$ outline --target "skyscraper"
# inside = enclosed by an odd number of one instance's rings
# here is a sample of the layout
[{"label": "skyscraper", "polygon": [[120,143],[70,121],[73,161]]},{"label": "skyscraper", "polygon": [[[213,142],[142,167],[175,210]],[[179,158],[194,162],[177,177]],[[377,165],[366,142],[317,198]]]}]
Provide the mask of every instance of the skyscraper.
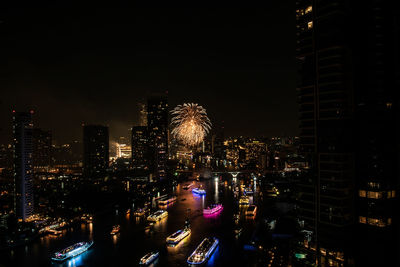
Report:
[{"label": "skyscraper", "polygon": [[146,126],[135,126],[133,127],[132,128],[132,139],[131,144],[132,154],[131,152],[132,158],[132,165],[134,169],[140,169],[145,170],[149,169],[149,149],[148,144],[149,142],[148,131]]},{"label": "skyscraper", "polygon": [[33,136],[33,155],[32,159],[34,171],[41,171],[48,168],[51,164],[52,137],[51,131],[46,131],[38,128],[34,128],[32,136]]},{"label": "skyscraper", "polygon": [[84,159],[83,163],[84,173],[86,177],[103,175],[106,171],[108,167],[109,163],[109,136],[108,127],[99,125],[84,125],[83,128],[84,155]]},{"label": "skyscraper", "polygon": [[[300,142],[301,150],[311,163],[311,172],[305,175],[299,184],[298,209],[300,218],[304,223],[306,230],[312,231],[312,238],[305,240],[304,244],[312,255],[315,251],[316,261],[321,265],[340,266],[356,262],[362,266],[363,262],[370,264],[374,262],[379,265],[392,260],[394,253],[388,242],[381,246],[379,235],[384,235],[389,238],[393,223],[395,188],[399,183],[399,175],[393,164],[399,158],[392,146],[396,130],[394,90],[395,86],[395,60],[398,67],[398,52],[394,48],[399,47],[394,32],[398,31],[399,21],[395,19],[394,7],[384,1],[364,1],[362,5],[341,0],[327,1],[317,1],[297,0],[296,5],[297,33],[297,58],[301,66],[299,76],[298,90],[300,121]],[[357,251],[355,247],[364,247]]]},{"label": "skyscraper", "polygon": [[152,159],[152,164],[151,168],[153,172],[156,179],[163,180],[166,176],[166,171],[168,155],[168,104],[166,95],[154,95],[148,98],[147,107],[147,118],[149,138],[149,142],[150,156]]},{"label": "skyscraper", "polygon": [[15,185],[14,190],[14,211],[18,219],[26,220],[29,216],[33,215],[34,209],[33,181],[32,158],[32,130],[33,126],[32,117],[33,111],[29,112],[17,112],[13,111],[13,139],[14,161],[14,181]]},{"label": "skyscraper", "polygon": [[146,104],[141,102],[138,103],[139,109],[139,126],[147,126],[147,111]]}]

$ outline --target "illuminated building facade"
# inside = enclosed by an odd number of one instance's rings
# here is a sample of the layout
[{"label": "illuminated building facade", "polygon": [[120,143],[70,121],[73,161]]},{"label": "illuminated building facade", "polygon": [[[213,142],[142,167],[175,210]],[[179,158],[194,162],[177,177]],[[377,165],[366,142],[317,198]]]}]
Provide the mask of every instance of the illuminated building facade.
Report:
[{"label": "illuminated building facade", "polygon": [[84,155],[83,160],[83,172],[86,177],[103,175],[106,171],[109,165],[109,134],[108,127],[99,125],[84,125],[83,128]]},{"label": "illuminated building facade", "polygon": [[342,0],[326,1],[297,0],[296,5],[297,35],[297,58],[300,64],[300,77],[297,89],[298,93],[300,129],[300,142],[301,152],[311,164],[311,171],[303,176],[298,186],[298,211],[305,228],[313,233],[313,237],[305,241],[305,246],[316,252],[316,261],[323,266],[341,266],[354,264],[354,260],[361,267],[365,263],[374,266],[393,266],[394,250],[399,245],[393,246],[394,203],[399,183],[399,174],[395,166],[398,156],[395,147],[397,121],[395,117],[396,111],[394,95],[396,75],[393,67],[398,66],[399,58],[394,47],[398,46],[398,38],[393,33],[399,30],[399,22],[395,23],[394,8],[386,1],[365,1],[360,5]]},{"label": "illuminated building facade", "polygon": [[25,220],[29,218],[33,214],[34,210],[33,179],[33,175],[32,156],[33,152],[32,137],[32,131],[33,127],[32,116],[33,112],[17,112],[13,111],[13,139],[14,161],[14,211],[18,219]]},{"label": "illuminated building facade", "polygon": [[38,128],[34,128],[33,131],[33,159],[32,157],[33,163],[33,168],[35,172],[41,171],[48,170],[52,163],[52,136],[51,131],[46,131]]},{"label": "illuminated building facade", "polygon": [[148,98],[147,107],[147,117],[149,140],[149,153],[151,160],[151,169],[154,173],[154,177],[159,180],[162,180],[166,178],[166,172],[168,156],[168,104],[166,95],[155,95]]},{"label": "illuminated building facade", "polygon": [[245,146],[246,156],[246,164],[251,168],[261,169],[265,169],[266,168],[266,164],[267,158],[266,160],[267,145],[263,142],[261,142],[257,140],[249,140],[252,142],[247,142]]},{"label": "illuminated building facade", "polygon": [[132,167],[135,169],[149,169],[149,140],[148,131],[146,126],[136,126],[132,127],[131,153],[132,159]]}]

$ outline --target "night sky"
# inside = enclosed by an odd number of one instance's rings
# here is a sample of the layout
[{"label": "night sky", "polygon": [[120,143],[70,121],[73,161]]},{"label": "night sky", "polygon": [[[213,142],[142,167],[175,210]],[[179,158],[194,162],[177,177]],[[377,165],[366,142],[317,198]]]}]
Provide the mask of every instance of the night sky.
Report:
[{"label": "night sky", "polygon": [[9,142],[11,135],[11,109],[22,110],[31,108],[35,110],[34,122],[36,127],[53,130],[54,139],[59,143],[81,138],[83,122],[109,125],[111,138],[123,135],[128,136],[128,129],[138,122],[138,101],[142,100],[152,92],[168,91],[170,107],[186,102],[196,102],[205,107],[214,125],[224,125],[226,135],[270,136],[275,135],[293,135],[297,133],[296,75],[295,48],[295,25],[294,4],[289,1],[271,1],[268,8],[206,9],[131,9],[125,8],[85,9],[59,4],[42,8],[2,9],[0,15],[0,25],[2,57],[0,64],[0,143]]}]

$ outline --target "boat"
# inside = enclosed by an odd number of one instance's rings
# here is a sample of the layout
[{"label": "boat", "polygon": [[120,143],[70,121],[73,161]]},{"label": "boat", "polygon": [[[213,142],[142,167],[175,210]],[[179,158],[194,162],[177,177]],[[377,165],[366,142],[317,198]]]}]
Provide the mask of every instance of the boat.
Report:
[{"label": "boat", "polygon": [[241,228],[236,228],[234,231],[236,239],[238,237],[239,237],[242,232],[243,229]]},{"label": "boat", "polygon": [[57,229],[49,229],[47,232],[51,235],[56,236],[61,235],[62,233],[62,231]]},{"label": "boat", "polygon": [[89,214],[84,214],[81,216],[81,220],[87,223],[92,223],[93,221],[93,216]]},{"label": "boat", "polygon": [[257,210],[257,206],[253,205],[250,205],[247,209],[245,215],[248,217],[255,217],[256,215]]},{"label": "boat", "polygon": [[149,216],[147,218],[148,221],[155,221],[153,222],[159,221],[164,218],[168,216],[168,212],[164,210],[159,210],[155,212]]},{"label": "boat", "polygon": [[242,196],[239,201],[239,205],[249,205],[249,197],[245,196]]},{"label": "boat", "polygon": [[207,192],[203,189],[199,188],[195,188],[191,190],[193,191],[192,192],[199,195],[205,195],[206,193]]},{"label": "boat", "polygon": [[253,195],[253,190],[250,188],[245,188],[244,191],[245,194],[248,195]]},{"label": "boat", "polygon": [[111,235],[115,235],[115,234],[119,233],[120,229],[120,225],[115,225],[110,233]]},{"label": "boat", "polygon": [[205,263],[209,258],[212,254],[218,245],[219,244],[219,240],[217,238],[213,237],[211,238],[205,238],[198,246],[188,258],[186,263],[193,265],[197,265]]},{"label": "boat", "polygon": [[209,215],[214,214],[222,210],[223,208],[222,204],[215,204],[211,205],[211,206],[204,209],[203,210],[203,214],[205,215]]},{"label": "boat", "polygon": [[166,205],[170,204],[176,201],[177,197],[176,199],[176,196],[167,196],[165,197],[164,197],[158,200],[158,204],[163,206]]},{"label": "boat", "polygon": [[147,253],[146,255],[141,258],[139,264],[142,265],[148,265],[152,263],[152,262],[158,258],[159,254],[158,250],[153,252]]},{"label": "boat", "polygon": [[187,184],[183,186],[183,188],[184,190],[188,190],[192,185],[193,187],[193,183],[189,183],[191,184]]},{"label": "boat", "polygon": [[140,217],[145,215],[149,210],[148,208],[141,208],[139,209],[138,209],[134,212],[134,216]]},{"label": "boat", "polygon": [[51,259],[54,261],[59,261],[61,262],[81,254],[85,252],[93,245],[93,241],[88,241],[90,242],[80,242],[66,248],[55,253],[54,254]]},{"label": "boat", "polygon": [[166,238],[166,240],[167,244],[172,245],[176,245],[191,233],[191,232],[190,228],[184,228],[183,230],[181,229],[172,234]]}]

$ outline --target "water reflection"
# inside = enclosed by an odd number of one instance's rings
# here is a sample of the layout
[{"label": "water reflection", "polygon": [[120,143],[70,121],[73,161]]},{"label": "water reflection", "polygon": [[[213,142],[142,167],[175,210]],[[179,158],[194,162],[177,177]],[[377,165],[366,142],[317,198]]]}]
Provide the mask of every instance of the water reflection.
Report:
[{"label": "water reflection", "polygon": [[214,177],[214,199],[215,203],[218,203],[219,201],[219,180],[217,176],[215,179]]},{"label": "water reflection", "polygon": [[[93,223],[82,224],[65,232],[61,237],[55,238],[48,236],[43,237],[32,243],[37,244],[37,249],[29,244],[27,252],[21,247],[0,255],[0,258],[4,256],[13,263],[8,266],[28,266],[31,261],[36,260],[35,264],[39,266],[48,266],[50,262],[50,253],[54,252],[80,241],[94,240],[95,244],[91,250],[76,258],[55,266],[125,266],[128,261],[130,266],[135,266],[140,257],[151,251],[160,250],[159,266],[173,266],[186,265],[187,258],[201,241],[207,236],[215,236],[219,238],[221,243],[209,260],[207,266],[226,266],[226,262],[235,263],[234,259],[241,258],[240,253],[236,253],[236,247],[242,249],[244,245],[236,245],[232,242],[227,241],[231,237],[233,241],[235,237],[232,227],[226,227],[228,222],[234,224],[237,219],[233,214],[243,214],[243,209],[239,209],[237,200],[233,198],[234,193],[240,196],[240,192],[236,192],[235,182],[239,187],[240,181],[226,182],[218,179],[201,182],[196,182],[197,186],[201,184],[208,194],[201,196],[192,194],[191,190],[184,190],[182,185],[176,185],[177,201],[172,205],[167,206],[169,215],[146,230],[147,221],[145,216],[132,218],[123,211],[118,216],[114,216],[115,208],[96,216],[96,232]],[[167,247],[165,240],[168,234],[182,228],[186,218],[189,218],[192,230],[191,234],[174,247]],[[224,210],[210,219],[202,215],[203,208],[214,203],[223,203]],[[239,228],[243,227],[243,232],[241,240],[251,234],[254,227],[254,221],[240,220]],[[109,232],[110,226],[122,221],[124,231],[110,238]],[[260,181],[254,181],[250,186],[256,188]],[[256,195],[251,198],[252,203],[256,202]],[[228,190],[230,184],[234,185]],[[133,257],[133,251],[137,256]],[[235,250],[231,247],[235,246]]]},{"label": "water reflection", "polygon": [[113,244],[116,245],[118,240],[119,233],[117,234],[112,235]]},{"label": "water reflection", "polygon": [[82,255],[80,255],[78,256],[73,258],[69,260],[68,260],[67,264],[68,262],[68,267],[70,267],[81,266],[82,264]]}]

